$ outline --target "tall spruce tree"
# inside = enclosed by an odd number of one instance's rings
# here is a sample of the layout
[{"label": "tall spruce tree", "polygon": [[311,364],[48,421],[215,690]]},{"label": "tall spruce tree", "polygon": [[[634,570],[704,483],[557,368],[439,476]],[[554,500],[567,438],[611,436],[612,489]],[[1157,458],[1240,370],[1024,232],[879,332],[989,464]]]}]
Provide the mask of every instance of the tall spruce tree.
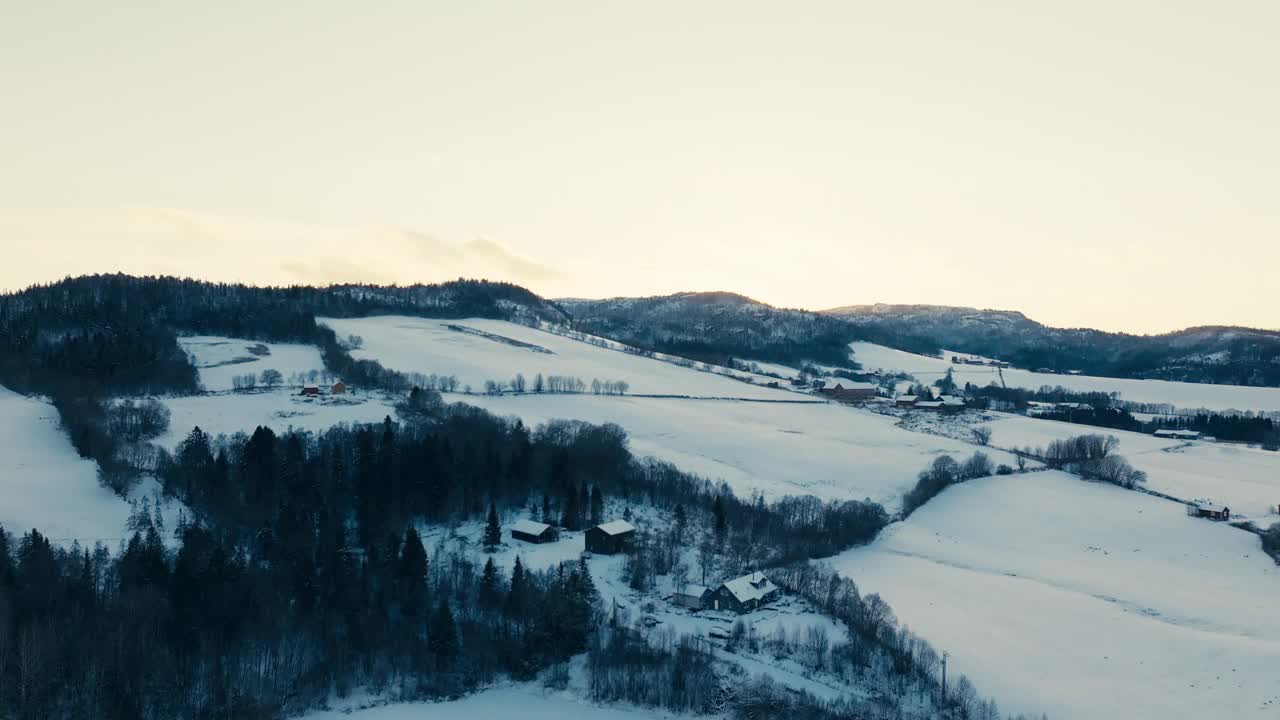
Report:
[{"label": "tall spruce tree", "polygon": [[487,523],[484,533],[483,542],[487,551],[491,552],[495,551],[502,541],[502,532],[495,504],[491,502],[488,514]]}]

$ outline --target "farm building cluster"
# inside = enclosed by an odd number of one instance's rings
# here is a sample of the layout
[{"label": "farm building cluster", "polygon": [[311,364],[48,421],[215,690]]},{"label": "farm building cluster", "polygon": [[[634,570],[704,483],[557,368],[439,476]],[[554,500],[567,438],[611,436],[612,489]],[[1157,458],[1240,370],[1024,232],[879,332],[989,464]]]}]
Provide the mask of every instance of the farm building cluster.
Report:
[{"label": "farm building cluster", "polygon": [[980,366],[996,367],[1006,369],[1011,367],[1009,362],[970,356],[964,356],[952,355],[951,360],[953,364],[973,365]]},{"label": "farm building cluster", "polygon": [[1090,405],[1086,403],[1074,402],[1057,402],[1027,401],[1027,416],[1036,417],[1056,413],[1079,412],[1092,412],[1094,408]]},{"label": "farm building cluster", "polygon": [[672,598],[673,603],[690,610],[726,610],[741,614],[751,612],[775,600],[781,593],[781,589],[762,572],[756,572],[726,581],[713,588],[700,585],[687,585],[677,589]]},{"label": "farm building cluster", "polygon": [[[739,613],[751,612],[771,602],[780,595],[781,589],[762,572],[756,572],[725,581],[714,587],[692,584],[687,584],[677,588],[671,598],[673,604],[693,611],[708,610],[724,610]],[[587,529],[584,533],[585,552],[592,554],[611,555],[626,552],[635,540],[638,529],[627,520],[613,520]],[[560,539],[559,530],[552,525],[527,519],[514,522],[509,531],[512,539],[535,544],[554,542]]]},{"label": "farm building cluster", "polygon": [[345,395],[349,389],[343,381],[337,381],[333,385],[325,387],[318,385],[311,384],[303,386],[299,395],[305,397],[318,397],[322,395]]},{"label": "farm building cluster", "polygon": [[[615,520],[586,529],[584,535],[585,551],[596,554],[614,554],[625,552],[634,540],[636,533],[636,527],[626,520]],[[554,542],[560,538],[559,529],[549,524],[527,519],[523,519],[514,523],[510,529],[511,539],[536,544]]]},{"label": "farm building cluster", "polygon": [[943,394],[933,398],[925,399],[915,395],[901,395],[894,399],[895,407],[905,409],[916,409],[937,412],[952,412],[964,410],[966,406],[964,399],[956,396]]}]

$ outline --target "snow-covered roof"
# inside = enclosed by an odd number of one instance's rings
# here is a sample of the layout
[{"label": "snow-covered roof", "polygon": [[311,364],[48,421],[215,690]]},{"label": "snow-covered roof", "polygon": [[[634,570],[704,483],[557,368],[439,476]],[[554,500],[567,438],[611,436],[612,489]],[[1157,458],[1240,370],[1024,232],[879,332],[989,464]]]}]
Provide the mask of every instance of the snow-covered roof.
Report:
[{"label": "snow-covered roof", "polygon": [[636,530],[635,526],[625,520],[615,520],[610,522],[601,524],[597,527],[608,535],[620,535],[628,532],[632,532]]},{"label": "snow-covered roof", "polygon": [[953,406],[962,406],[965,404],[963,399],[948,395],[942,395],[939,399],[944,405]]},{"label": "snow-covered roof", "polygon": [[914,395],[903,395],[895,399],[899,402],[916,402],[918,399],[918,397]]},{"label": "snow-covered roof", "polygon": [[511,531],[523,533],[534,536],[540,535],[547,530],[550,526],[546,524],[526,519],[522,519],[514,523],[511,527]]},{"label": "snow-covered roof", "polygon": [[1200,433],[1196,431],[1176,429],[1161,429],[1155,431],[1154,435],[1158,437],[1169,437],[1194,439],[1200,437]]},{"label": "snow-covered roof", "polygon": [[1228,508],[1227,506],[1221,504],[1200,502],[1202,503],[1196,503],[1196,507],[1200,509],[1208,512],[1223,513],[1227,512]]},{"label": "snow-covered roof", "polygon": [[916,407],[921,408],[929,409],[930,408],[938,408],[943,407],[944,403],[943,401],[923,401],[916,403]]},{"label": "snow-covered roof", "polygon": [[877,386],[871,383],[866,382],[854,381],[843,378],[828,378],[824,380],[823,389],[834,389],[841,386],[845,389],[859,389],[874,390]]},{"label": "snow-covered roof", "polygon": [[677,589],[676,594],[697,597],[701,597],[708,592],[708,588],[702,585],[688,584],[682,589]]},{"label": "snow-covered roof", "polygon": [[723,585],[741,604],[753,600],[758,600],[777,590],[777,586],[761,572],[754,573],[724,582]]}]

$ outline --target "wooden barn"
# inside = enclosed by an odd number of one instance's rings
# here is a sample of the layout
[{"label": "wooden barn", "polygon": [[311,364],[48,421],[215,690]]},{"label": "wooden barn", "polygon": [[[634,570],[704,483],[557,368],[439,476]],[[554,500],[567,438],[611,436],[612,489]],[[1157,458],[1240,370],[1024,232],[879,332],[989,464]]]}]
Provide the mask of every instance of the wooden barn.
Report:
[{"label": "wooden barn", "polygon": [[1230,512],[1229,507],[1223,505],[1203,503],[1196,503],[1187,505],[1187,514],[1193,516],[1219,521],[1228,521],[1230,518]]},{"label": "wooden barn", "polygon": [[834,399],[845,401],[867,400],[876,397],[877,389],[874,384],[840,379],[827,379],[818,392]]},{"label": "wooden barn", "polygon": [[916,395],[903,395],[896,398],[895,403],[896,407],[901,408],[911,408],[915,407],[919,399]]},{"label": "wooden barn", "polygon": [[725,609],[740,613],[750,612],[776,599],[780,593],[780,589],[761,572],[754,573],[724,582],[708,596],[707,604],[715,610]]},{"label": "wooden barn", "polygon": [[309,385],[303,387],[300,395],[308,397],[318,397],[320,394],[319,386]]},{"label": "wooden barn", "polygon": [[701,585],[688,584],[679,589],[678,587],[673,595],[672,602],[677,605],[692,610],[700,610],[706,607],[707,596],[712,592],[709,588]]},{"label": "wooden barn", "polygon": [[1153,432],[1154,437],[1166,439],[1193,440],[1201,439],[1201,433],[1197,431],[1174,429],[1160,429]]},{"label": "wooden barn", "polygon": [[519,540],[532,543],[541,543],[550,542],[558,539],[558,531],[550,525],[525,519],[517,521],[511,528],[510,533],[513,540]]},{"label": "wooden barn", "polygon": [[626,550],[635,537],[636,529],[632,524],[624,520],[615,520],[588,529],[585,534],[585,547],[588,552],[603,554],[615,554]]}]

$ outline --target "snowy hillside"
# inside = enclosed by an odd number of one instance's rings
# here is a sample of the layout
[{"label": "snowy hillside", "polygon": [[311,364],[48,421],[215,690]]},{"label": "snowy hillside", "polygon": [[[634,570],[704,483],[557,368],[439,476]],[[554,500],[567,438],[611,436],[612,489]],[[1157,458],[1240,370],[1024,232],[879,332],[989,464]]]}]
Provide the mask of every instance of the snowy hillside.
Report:
[{"label": "snowy hillside", "polygon": [[[961,459],[978,448],[949,438],[912,432],[895,427],[893,418],[834,404],[805,404],[579,396],[474,396],[463,400],[501,415],[517,415],[529,426],[557,418],[616,423],[628,431],[632,452],[672,462],[685,471],[727,481],[739,496],[758,491],[770,498],[788,494],[812,494],[824,499],[872,499],[893,512],[899,507],[903,493],[915,483],[917,474],[939,454],[951,454]],[[1013,463],[1012,456],[998,450],[988,450],[995,463]]]},{"label": "snowy hillside", "polygon": [[98,483],[96,463],[78,456],[59,424],[58,412],[46,402],[25,397],[0,386],[0,497],[0,523],[10,532],[20,534],[35,528],[56,541],[76,539],[91,546],[95,540],[102,539],[112,546],[123,533],[130,509],[129,504]]},{"label": "snowy hillside", "polygon": [[496,720],[637,720],[654,720],[677,717],[660,711],[594,705],[565,694],[546,691],[534,685],[494,688],[456,701],[436,703],[405,703],[386,705],[355,711],[339,710],[314,712],[304,716],[301,720],[454,720],[458,718],[486,718]]},{"label": "snowy hillside", "polygon": [[1157,438],[1150,435],[1000,413],[989,413],[997,419],[985,425],[992,430],[991,446],[1002,448],[1044,447],[1054,440],[1089,433],[1112,435],[1120,440],[1119,453],[1148,475],[1147,487],[1182,499],[1218,502],[1229,506],[1233,514],[1247,516],[1264,528],[1279,519],[1273,512],[1280,501],[1280,454],[1233,444],[1198,441],[1190,442]]},{"label": "snowy hillside", "polygon": [[[1212,410],[1240,410],[1273,411],[1280,410],[1280,388],[1222,385],[1040,373],[1019,369],[1004,369],[1004,381],[1008,386],[1035,389],[1046,385],[1059,386],[1078,392],[1095,391],[1120,394],[1122,400],[1146,403],[1168,403],[1180,408],[1204,408]],[[944,352],[942,357],[930,357],[906,352],[870,343],[856,342],[851,344],[855,359],[868,371],[877,369],[914,375],[922,382],[931,383],[951,369],[955,382],[961,385],[967,382],[982,386],[1001,382],[997,370],[991,367],[958,365],[950,362],[951,353]]]},{"label": "snowy hillside", "polygon": [[395,316],[383,316],[353,319],[318,319],[342,337],[353,334],[363,338],[363,347],[352,352],[357,359],[373,359],[396,371],[458,376],[459,382],[481,392],[486,381],[509,382],[516,373],[522,373],[531,384],[536,374],[578,377],[589,385],[593,379],[626,381],[630,386],[629,393],[770,399],[795,399],[793,394],[593,345],[513,323],[488,319],[442,320]]},{"label": "snowy hillside", "polygon": [[1188,518],[1176,503],[1049,471],[976,480],[947,490],[903,522],[891,526],[872,545],[839,555],[834,564],[867,591],[879,592],[894,608],[902,622],[951,654],[950,670],[965,674],[1000,699],[1002,711],[1044,711],[1058,720],[1123,716],[1144,718],[1273,717],[1280,706],[1280,678],[1272,671],[1280,656],[1280,621],[1272,602],[1280,588],[1280,571],[1260,549],[1256,536],[1227,526]]},{"label": "snowy hillside", "polygon": [[161,399],[171,412],[170,430],[154,441],[161,446],[172,450],[196,425],[212,436],[242,432],[251,433],[258,425],[267,426],[278,433],[293,428],[319,432],[342,423],[364,423],[379,422],[388,416],[395,417],[394,403],[379,394],[369,394],[356,390],[343,396],[311,398],[300,397],[296,388],[281,388],[269,391],[213,394]]},{"label": "snowy hillside", "polygon": [[325,368],[317,347],[310,345],[275,343],[265,343],[249,340],[212,336],[178,337],[179,344],[187,353],[198,372],[201,385],[209,392],[229,390],[233,388],[233,378],[247,374],[261,375],[264,370],[273,369],[279,371],[286,381],[295,374],[320,373]]}]

